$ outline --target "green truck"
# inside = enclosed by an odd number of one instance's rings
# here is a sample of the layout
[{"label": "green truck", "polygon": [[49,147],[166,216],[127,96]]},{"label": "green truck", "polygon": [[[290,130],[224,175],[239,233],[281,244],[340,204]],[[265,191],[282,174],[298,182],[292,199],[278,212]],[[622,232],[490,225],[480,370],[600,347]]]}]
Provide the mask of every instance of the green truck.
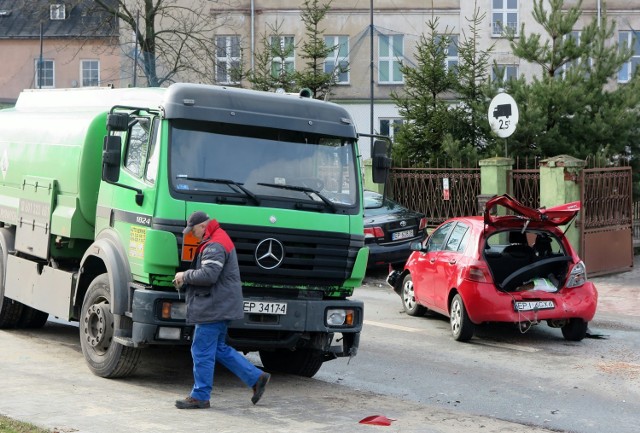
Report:
[{"label": "green truck", "polygon": [[[245,318],[229,324],[229,343],[244,352],[258,351],[265,369],[312,377],[325,361],[356,354],[363,321],[363,303],[349,298],[364,276],[369,251],[364,247],[361,161],[354,124],[345,108],[308,97],[205,85],[178,83],[165,88],[25,90],[14,107],[0,112],[0,328],[36,328],[44,325],[50,315],[62,320],[78,322],[82,350],[91,372],[103,377],[124,377],[136,370],[143,347],[189,344],[193,328],[185,324],[185,299],[171,284],[176,271],[187,269],[198,241],[182,234],[188,214],[200,209],[218,220],[236,244],[243,284]],[[389,167],[386,142],[374,141],[374,182],[383,182]]]}]

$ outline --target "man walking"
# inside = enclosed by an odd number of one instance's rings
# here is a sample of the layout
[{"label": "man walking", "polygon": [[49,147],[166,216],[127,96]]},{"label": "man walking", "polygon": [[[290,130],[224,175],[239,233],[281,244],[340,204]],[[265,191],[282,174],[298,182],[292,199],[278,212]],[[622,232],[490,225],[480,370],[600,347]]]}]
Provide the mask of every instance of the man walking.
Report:
[{"label": "man walking", "polygon": [[241,379],[246,385],[253,388],[252,403],[256,404],[262,396],[270,378],[269,374],[257,368],[240,353],[226,344],[227,327],[229,322],[243,317],[243,304],[242,289],[236,251],[232,241],[216,220],[201,211],[196,211],[190,215],[183,233],[187,234],[191,231],[200,242],[189,270],[176,273],[174,280],[176,287],[185,289],[187,309],[186,322],[195,325],[191,350],[193,361],[194,386],[189,396],[182,400],[177,400],[175,404],[178,409],[198,409],[210,407],[210,397],[213,386],[215,362],[219,362]]}]

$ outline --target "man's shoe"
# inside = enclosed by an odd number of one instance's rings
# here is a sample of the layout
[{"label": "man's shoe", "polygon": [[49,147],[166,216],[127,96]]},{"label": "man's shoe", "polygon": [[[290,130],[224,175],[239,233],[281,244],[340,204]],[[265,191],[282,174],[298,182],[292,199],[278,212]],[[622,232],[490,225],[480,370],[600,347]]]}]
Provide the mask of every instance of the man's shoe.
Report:
[{"label": "man's shoe", "polygon": [[270,379],[271,375],[268,373],[262,373],[253,387],[254,392],[251,400],[254,405],[260,400]]},{"label": "man's shoe", "polygon": [[182,400],[177,400],[175,403],[176,408],[181,409],[199,409],[210,408],[210,400],[201,400],[195,399],[190,396]]}]

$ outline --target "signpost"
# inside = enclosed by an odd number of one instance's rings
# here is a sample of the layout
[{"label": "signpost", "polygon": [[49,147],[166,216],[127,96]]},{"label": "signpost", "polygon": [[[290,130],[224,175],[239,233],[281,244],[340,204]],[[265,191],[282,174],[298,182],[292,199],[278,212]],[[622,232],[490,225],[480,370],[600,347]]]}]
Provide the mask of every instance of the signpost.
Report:
[{"label": "signpost", "polygon": [[514,99],[509,95],[505,93],[500,93],[492,99],[489,105],[488,114],[488,118],[491,129],[498,137],[505,138],[505,158],[507,155],[507,151],[506,138],[513,134],[519,119],[519,113],[517,105]]}]

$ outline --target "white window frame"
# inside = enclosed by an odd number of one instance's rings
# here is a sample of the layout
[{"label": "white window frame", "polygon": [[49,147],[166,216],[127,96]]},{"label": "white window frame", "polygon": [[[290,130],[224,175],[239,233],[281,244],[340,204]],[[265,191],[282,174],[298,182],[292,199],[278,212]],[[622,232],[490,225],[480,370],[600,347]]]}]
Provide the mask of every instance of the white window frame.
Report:
[{"label": "white window frame", "polygon": [[[404,77],[400,69],[404,55],[404,34],[394,34],[392,35],[379,35],[378,40],[378,84],[404,84]],[[387,75],[388,79],[383,79],[383,72]],[[399,51],[395,49],[399,46]],[[397,71],[397,76],[393,73]],[[386,48],[387,52],[382,51]]]},{"label": "white window frame", "polygon": [[[327,47],[335,47],[333,51],[329,54],[325,60],[324,67],[324,72],[334,74],[336,78],[336,84],[345,85],[350,83],[349,58],[349,35],[330,35],[325,37],[325,43]],[[345,71],[341,71],[342,68],[346,69]]]},{"label": "white window frame", "polygon": [[[99,86],[101,81],[100,78],[100,61],[97,59],[86,59],[80,61],[80,83],[81,87],[92,87]],[[92,72],[97,72],[97,78],[95,84],[92,78]]]},{"label": "white window frame", "polygon": [[437,35],[437,40],[439,41],[443,38],[448,38],[448,45],[445,50],[446,57],[444,61],[444,66],[447,71],[453,70],[455,72],[459,63],[459,54],[458,47],[459,35],[455,34],[447,34],[445,35]]},{"label": "white window frame", "polygon": [[640,64],[640,38],[636,38],[633,31],[620,31],[619,34],[618,40],[620,47],[625,45],[633,50],[633,55],[629,60],[629,61],[623,64],[618,73],[618,83],[625,83],[629,81],[636,69]]},{"label": "white window frame", "polygon": [[[45,72],[43,78],[43,82],[41,88],[55,88],[55,64],[54,60],[50,59],[42,59],[43,64],[43,72]],[[35,76],[34,88],[40,88],[40,81],[38,64],[40,60],[36,58],[34,64],[35,69],[34,78]],[[48,75],[47,71],[51,70],[51,84],[46,84],[49,73]],[[44,67],[45,64],[50,64],[51,68]]]},{"label": "white window frame", "polygon": [[[216,57],[215,80],[217,83],[224,84],[238,84],[238,81],[232,79],[232,72],[235,68],[239,68],[241,64],[241,42],[240,35],[235,34],[233,35],[220,35],[216,36]],[[225,67],[220,68],[221,64]]]},{"label": "white window frame", "polygon": [[379,131],[380,135],[384,135],[386,131],[384,131],[383,126],[383,122],[388,122],[388,127],[387,125],[388,130],[387,134],[389,138],[393,141],[398,128],[405,124],[405,119],[400,117],[382,117],[378,119]]},{"label": "white window frame", "polygon": [[[491,0],[492,2],[491,18],[492,34],[493,37],[503,37],[505,28],[511,28],[516,36],[519,34],[519,26],[520,22],[519,17],[518,0]],[[509,15],[515,14],[515,22],[509,22]],[[499,15],[500,19],[496,19]]]},{"label": "white window frame", "polygon": [[271,58],[272,64],[271,71],[273,76],[276,76],[276,72],[282,73],[283,71],[290,72],[295,72],[295,37],[292,35],[285,35],[281,36],[271,36],[270,43],[274,45],[278,42],[283,51],[288,44],[293,48],[287,57],[283,59],[278,57]]},{"label": "white window frame", "polygon": [[66,19],[66,11],[65,4],[63,3],[58,3],[56,4],[51,4],[50,7],[50,20],[62,20]]},{"label": "white window frame", "polygon": [[[492,81],[499,81],[504,83],[511,79],[517,79],[519,74],[519,66],[515,64],[499,64],[492,66],[491,73],[492,71]],[[496,67],[503,70],[502,77],[498,77]]]}]

